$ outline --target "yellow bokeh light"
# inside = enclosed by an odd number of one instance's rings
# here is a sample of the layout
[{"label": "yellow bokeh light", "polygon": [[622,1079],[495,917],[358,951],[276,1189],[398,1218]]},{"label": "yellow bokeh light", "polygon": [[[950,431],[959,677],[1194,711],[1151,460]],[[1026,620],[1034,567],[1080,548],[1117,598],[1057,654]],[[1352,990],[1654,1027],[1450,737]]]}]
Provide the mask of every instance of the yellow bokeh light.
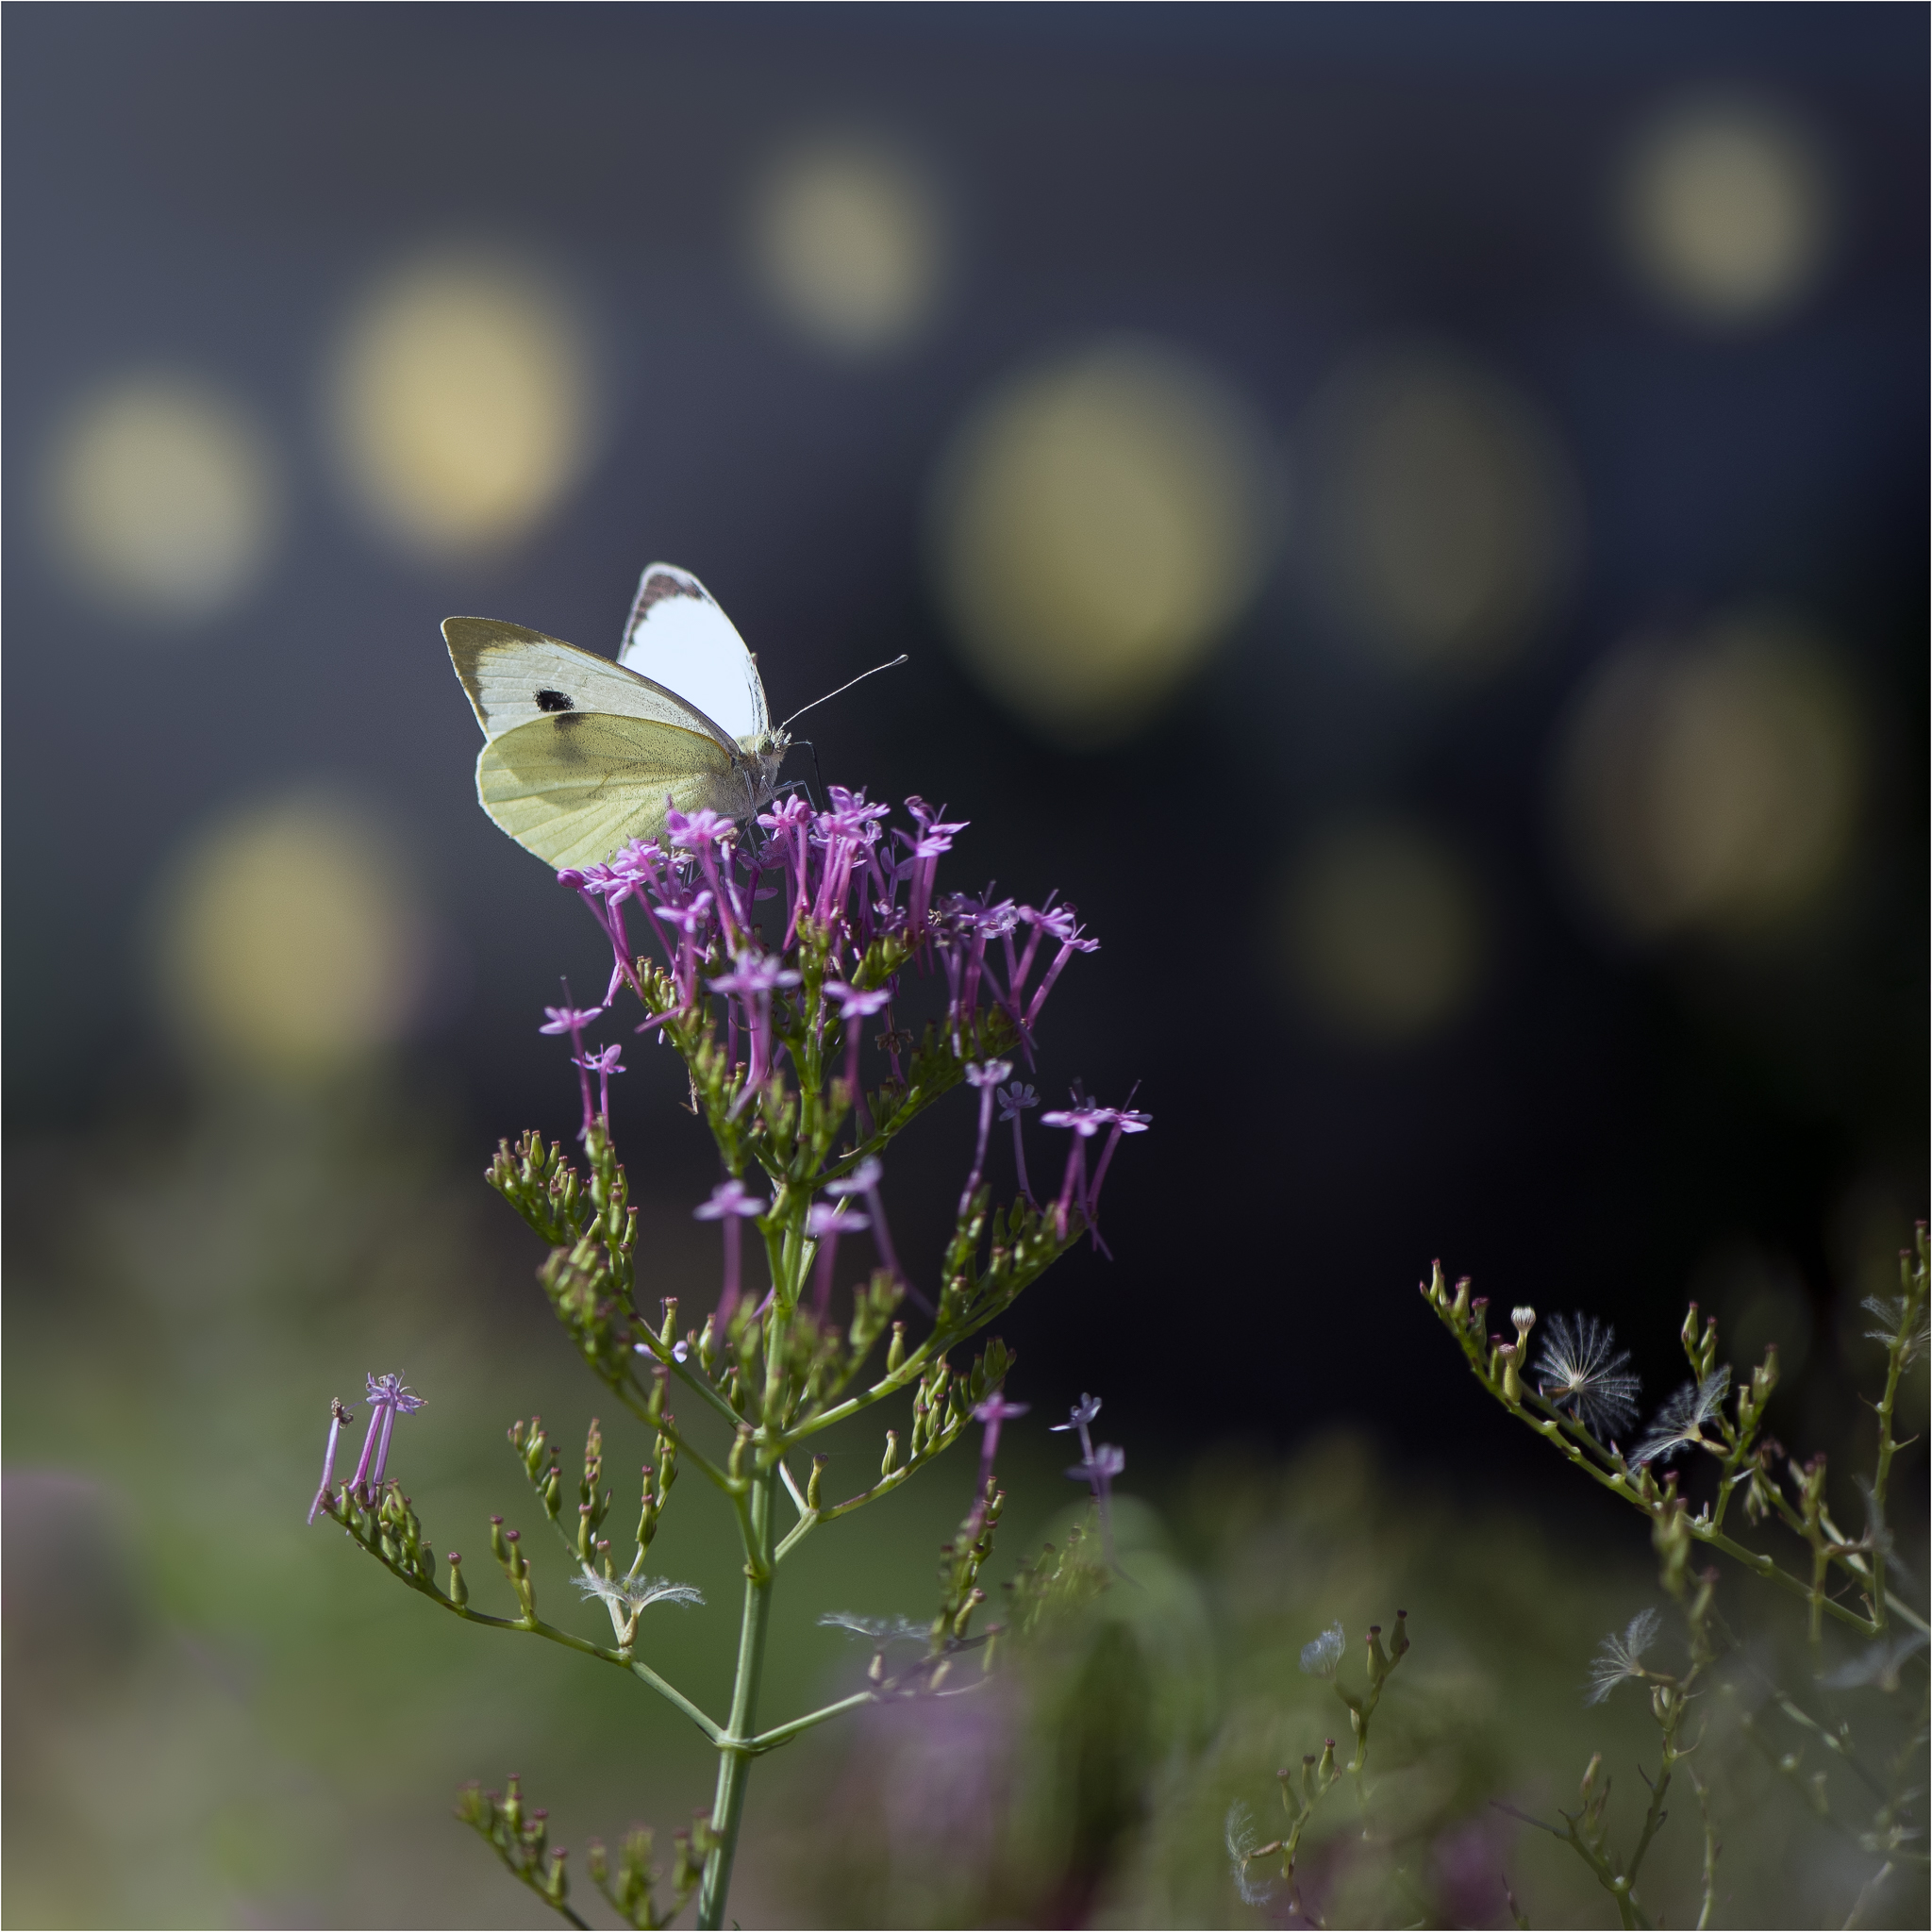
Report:
[{"label": "yellow bokeh light", "polygon": [[433,555],[461,554],[520,538],[550,512],[581,473],[589,453],[593,382],[586,336],[576,308],[553,279],[514,262],[477,256],[451,256],[423,259],[376,288],[352,316],[337,350],[330,385],[330,423],[346,475],[369,514],[404,544]]},{"label": "yellow bokeh light", "polygon": [[197,380],[170,374],[131,374],[104,385],[76,404],[54,435],[44,475],[44,507],[56,552],[75,582],[102,602],[128,616],[166,625],[206,621],[235,602],[258,580],[280,529],[282,498],[276,468],[265,436],[237,402]]},{"label": "yellow bokeh light", "polygon": [[838,353],[863,354],[887,348],[909,337],[930,314],[943,268],[942,225],[929,185],[907,159],[885,148],[854,140],[824,139],[791,151],[771,167],[757,195],[751,235],[754,268],[771,301],[808,337]]},{"label": "yellow bokeh light", "polygon": [[1480,898],[1466,866],[1441,840],[1421,827],[1387,820],[1366,820],[1333,827],[1305,849],[1287,882],[1280,931],[1292,990],[1319,1020],[1357,1039],[1393,1044],[1413,1040],[1438,1029],[1463,1010],[1478,986],[1485,951]]},{"label": "yellow bokeh light", "polygon": [[1578,492],[1557,436],[1533,403],[1507,380],[1460,356],[1426,345],[1398,345],[1366,352],[1340,370],[1312,406],[1301,442],[1307,465],[1307,564],[1318,592],[1349,637],[1397,662],[1487,670],[1523,647],[1550,614],[1574,570],[1581,530]]},{"label": "yellow bokeh light", "polygon": [[1766,104],[1714,100],[1683,105],[1651,124],[1634,145],[1624,179],[1621,214],[1625,243],[1637,271],[1661,298],[1690,318],[1721,326],[1747,324],[1775,315],[1812,287],[1829,246],[1833,199],[1825,162],[1815,142],[1798,123]]},{"label": "yellow bokeh light", "polygon": [[1191,360],[1155,343],[1124,339],[1106,341],[1007,380],[975,408],[953,441],[934,497],[934,554],[941,593],[969,663],[991,691],[1047,734],[1078,747],[1120,741],[1145,723],[1246,608],[1262,580],[1276,521],[1276,483],[1262,433],[1236,394]]},{"label": "yellow bokeh light", "polygon": [[1865,752],[1857,704],[1830,655],[1789,621],[1748,615],[1722,622],[1683,645],[1640,641],[1606,661],[1583,694],[1567,734],[1560,774],[1560,814],[1572,857],[1594,902],[1619,929],[1640,940],[1680,930],[1746,932],[1786,924],[1816,902],[1845,857],[1857,818]]},{"label": "yellow bokeh light", "polygon": [[203,830],[176,861],[160,906],[160,983],[171,1017],[190,1048],[222,1067],[277,1079],[316,1077],[360,1062],[400,1035],[425,988],[426,928],[388,843],[368,815],[336,799],[298,795],[236,813]]}]

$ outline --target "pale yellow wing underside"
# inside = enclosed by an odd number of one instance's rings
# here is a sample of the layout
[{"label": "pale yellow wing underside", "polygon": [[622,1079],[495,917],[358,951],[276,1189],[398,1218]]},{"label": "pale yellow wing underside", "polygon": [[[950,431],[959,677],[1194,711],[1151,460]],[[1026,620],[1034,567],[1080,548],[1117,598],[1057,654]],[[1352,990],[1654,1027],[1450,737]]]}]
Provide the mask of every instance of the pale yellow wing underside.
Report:
[{"label": "pale yellow wing underside", "polygon": [[452,660],[487,739],[494,739],[543,717],[574,711],[651,721],[690,732],[708,733],[724,750],[735,749],[734,741],[708,715],[665,687],[606,658],[523,626],[493,620],[454,616],[441,625]]},{"label": "pale yellow wing underside", "polygon": [[573,711],[540,715],[492,738],[480,753],[476,769],[478,799],[489,818],[525,848],[557,868],[589,866],[605,860],[630,839],[662,837],[668,804],[688,814],[705,808],[736,818],[754,808],[749,773],[734,765],[722,745],[708,735],[655,720]]}]

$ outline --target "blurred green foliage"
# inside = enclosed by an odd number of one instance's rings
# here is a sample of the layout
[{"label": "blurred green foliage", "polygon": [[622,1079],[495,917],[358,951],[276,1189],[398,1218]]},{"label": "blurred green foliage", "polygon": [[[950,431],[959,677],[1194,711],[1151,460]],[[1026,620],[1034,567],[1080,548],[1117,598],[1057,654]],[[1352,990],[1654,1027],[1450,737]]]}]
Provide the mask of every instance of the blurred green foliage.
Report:
[{"label": "blurred green foliage", "polygon": [[[533,1526],[528,1490],[503,1430],[539,1408],[563,1443],[581,1437],[596,1395],[532,1283],[539,1244],[513,1232],[430,1109],[373,1086],[321,1101],[227,1094],[184,1119],[11,1149],[6,1431],[6,1924],[23,1925],[527,1924],[541,1911],[453,1816],[459,1787],[516,1774],[563,1845],[685,1824],[709,1796],[709,1750],[657,1699],[562,1653],[457,1626],[397,1589],[325,1522],[305,1529],[332,1393],[356,1398],[365,1370],[401,1370],[429,1405],[398,1424],[391,1460],[439,1547],[483,1558],[490,1512]],[[1599,1638],[1659,1597],[1644,1529],[1609,1499],[1580,1492],[1555,1524],[1469,1487],[1454,1460],[1394,1471],[1364,1437],[1332,1436],[1281,1459],[1211,1448],[1155,1486],[1132,1453],[1115,1523],[1121,1572],[1104,1593],[1046,1619],[980,1692],[871,1708],[774,1755],[754,1789],[733,1912],[744,1924],[1291,1924],[1285,1892],[1243,1906],[1224,1843],[1230,1807],[1246,1806],[1262,1839],[1283,1828],[1275,1773],[1349,1730],[1333,1686],[1299,1669],[1300,1646],[1338,1619],[1350,1638],[1341,1678],[1359,1687],[1362,1632],[1405,1608],[1414,1646],[1376,1714],[1363,1802],[1338,1787],[1302,1846],[1301,1903],[1329,1924],[1507,1924],[1506,1877],[1534,1924],[1602,1924],[1603,1898],[1564,1847],[1496,1807],[1550,1817],[1600,1750],[1627,1821],[1656,1731],[1635,1693],[1586,1710],[1581,1686]],[[1823,1708],[1795,1614],[1727,1573],[1719,1601],[1744,1643],[1699,1759],[1723,1840],[1717,1924],[1840,1924],[1874,1865],[1802,1790],[1740,1732],[1747,1708],[1787,1747],[1761,1684],[1775,1679]],[[929,1616],[937,1547],[953,1533],[974,1476],[964,1456],[786,1563],[763,1707],[774,1722],[861,1682],[865,1649],[814,1621],[823,1610]],[[715,1704],[729,1677],[738,1549],[728,1520],[672,1501],[652,1565],[706,1589],[711,1608],[650,1610],[651,1658]],[[1008,1430],[996,1582],[1079,1522],[1034,1391],[1031,1424]],[[644,1202],[640,1239],[666,1291],[702,1298],[714,1289],[714,1242],[679,1204]],[[1654,1853],[1647,1888],[1679,1923],[1694,1915],[1702,1840],[1689,1792]],[[1872,1687],[1835,1695],[1873,1758],[1906,1743],[1923,1655],[1901,1698]],[[593,1631],[602,1610],[574,1607],[542,1539],[531,1541],[547,1614]],[[1924,1882],[1912,1874],[1872,1901],[1861,1924],[1924,1924]],[[612,1479],[650,1453],[640,1429],[604,1415]],[[832,1443],[858,1470],[876,1445]],[[501,1579],[473,1563],[485,1608]]]}]

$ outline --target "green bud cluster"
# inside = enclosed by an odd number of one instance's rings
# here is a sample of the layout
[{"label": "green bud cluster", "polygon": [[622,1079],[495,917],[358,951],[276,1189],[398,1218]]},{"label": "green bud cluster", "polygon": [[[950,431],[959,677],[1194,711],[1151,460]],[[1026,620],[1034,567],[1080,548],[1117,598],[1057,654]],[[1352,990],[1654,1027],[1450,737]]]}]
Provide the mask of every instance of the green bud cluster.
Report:
[{"label": "green bud cluster", "polygon": [[[1338,1765],[1336,1739],[1325,1738],[1321,1753],[1305,1753],[1298,1766],[1282,1769],[1275,1774],[1288,1824],[1277,1840],[1239,1849],[1237,1857],[1245,1889],[1247,1868],[1257,1862],[1278,1858],[1281,1877],[1289,1889],[1292,1915],[1303,1915],[1295,1878],[1301,1845],[1324,1798],[1346,1775],[1355,1781],[1360,1797],[1366,1771],[1370,1726],[1387,1683],[1409,1648],[1406,1610],[1397,1610],[1393,1639],[1385,1644],[1381,1625],[1370,1625],[1365,1643],[1367,1686],[1363,1691],[1353,1690],[1337,1676],[1332,1687],[1348,1710],[1357,1747],[1346,1766]],[[1321,1674],[1332,1674],[1341,1639],[1339,1628],[1332,1635],[1338,1650],[1330,1653]]]},{"label": "green bud cluster", "polygon": [[591,1840],[587,1848],[587,1864],[591,1879],[611,1907],[636,1932],[655,1932],[671,1925],[698,1886],[706,1860],[717,1842],[708,1818],[700,1815],[690,1829],[675,1832],[669,1902],[659,1904],[656,1888],[663,1874],[653,1864],[654,1834],[645,1826],[633,1827],[620,1845],[617,1869],[613,1878],[606,1849],[600,1840]]},{"label": "green bud cluster", "polygon": [[1005,1628],[1016,1637],[1030,1638],[1053,1623],[1075,1612],[1109,1588],[1109,1574],[1097,1557],[1098,1538],[1090,1514],[1090,1525],[1075,1524],[1069,1530],[1064,1549],[1046,1543],[1036,1560],[1021,1562],[1016,1576],[1005,1586],[1010,1602]]},{"label": "green bud cluster", "polygon": [[579,1926],[585,1923],[568,1907],[567,1850],[547,1846],[547,1811],[525,1807],[518,1776],[509,1776],[505,1793],[485,1792],[475,1783],[462,1788],[455,1814],[489,1842],[508,1871],[553,1908]]}]

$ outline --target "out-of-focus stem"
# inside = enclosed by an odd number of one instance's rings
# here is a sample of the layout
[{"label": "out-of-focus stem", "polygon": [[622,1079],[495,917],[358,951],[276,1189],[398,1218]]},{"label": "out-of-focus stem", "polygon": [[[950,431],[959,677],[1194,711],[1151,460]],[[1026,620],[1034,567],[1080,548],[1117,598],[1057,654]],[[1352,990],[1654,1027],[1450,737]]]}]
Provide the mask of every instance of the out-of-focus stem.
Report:
[{"label": "out-of-focus stem", "polygon": [[716,1742],[721,1761],[710,1819],[716,1840],[705,1863],[696,1923],[703,1932],[714,1932],[723,1925],[751,1762],[758,1748],[754,1728],[773,1587],[771,1527],[774,1472],[765,1468],[753,1479],[748,1499],[744,1600],[731,1707],[724,1733]]}]

